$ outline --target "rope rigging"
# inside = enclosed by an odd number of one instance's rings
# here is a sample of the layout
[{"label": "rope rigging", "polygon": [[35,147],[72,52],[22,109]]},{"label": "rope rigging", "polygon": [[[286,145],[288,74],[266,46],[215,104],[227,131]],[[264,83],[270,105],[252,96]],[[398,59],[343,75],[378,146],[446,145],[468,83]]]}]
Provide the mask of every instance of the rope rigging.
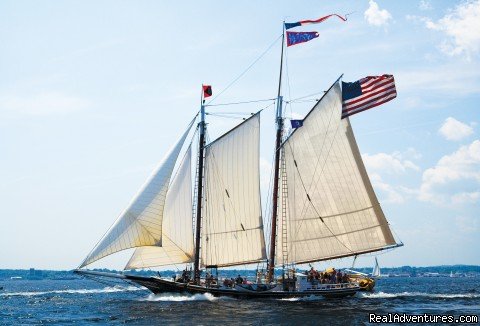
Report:
[{"label": "rope rigging", "polygon": [[272,42],[262,54],[258,57],[242,72],[231,82],[221,91],[209,101],[206,105],[211,105],[212,101],[213,102],[225,92],[239,80],[251,69],[254,65],[268,53],[283,35],[280,35]]}]

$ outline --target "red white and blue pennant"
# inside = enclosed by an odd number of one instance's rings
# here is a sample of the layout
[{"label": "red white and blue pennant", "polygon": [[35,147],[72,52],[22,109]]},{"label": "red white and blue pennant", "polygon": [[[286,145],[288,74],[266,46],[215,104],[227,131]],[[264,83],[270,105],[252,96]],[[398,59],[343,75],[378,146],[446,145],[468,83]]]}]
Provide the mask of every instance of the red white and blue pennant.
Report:
[{"label": "red white and blue pennant", "polygon": [[[307,42],[315,38],[319,37],[319,32],[294,32],[286,31],[287,41],[287,47],[301,43]],[[307,25],[312,24],[317,24],[322,22],[330,18],[335,16],[342,20],[342,21],[346,21],[347,19],[337,14],[332,14],[320,18],[315,20],[304,20],[292,23],[285,23],[285,29],[287,30],[295,27]]]}]

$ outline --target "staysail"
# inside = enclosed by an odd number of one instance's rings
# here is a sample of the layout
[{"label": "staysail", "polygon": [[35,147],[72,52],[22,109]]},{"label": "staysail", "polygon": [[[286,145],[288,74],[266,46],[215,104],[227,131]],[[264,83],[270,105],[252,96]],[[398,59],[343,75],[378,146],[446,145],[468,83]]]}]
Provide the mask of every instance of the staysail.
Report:
[{"label": "staysail", "polygon": [[161,247],[155,246],[141,247],[136,249],[126,266],[125,269],[133,269],[187,263],[192,262],[194,246],[193,244],[192,219],[192,201],[191,154],[191,147],[189,147],[183,160],[177,172],[173,178],[167,193],[165,203],[163,214],[162,229],[162,243]]},{"label": "staysail", "polygon": [[179,264],[192,262],[193,258],[192,205],[192,177],[191,170],[192,154],[191,147],[189,147],[182,162],[169,187],[165,201],[165,207],[163,211],[162,232],[162,247],[153,246],[137,248],[125,267],[125,269],[130,269]]},{"label": "staysail", "polygon": [[285,263],[303,263],[336,258],[380,250],[397,245],[374,192],[366,171],[348,118],[341,120],[342,102],[340,85],[337,81],[304,119],[303,126],[295,130],[282,146],[284,161],[282,173],[286,174],[286,186],[279,190],[280,203],[286,205],[285,211],[279,210],[279,226],[277,240],[276,260],[278,265]]},{"label": "staysail", "polygon": [[81,264],[80,268],[92,263],[97,260],[109,255],[126,249],[143,246],[157,246],[162,245],[162,222],[167,191],[172,173],[179,154],[187,136],[193,124],[194,120],[192,120],[187,129],[159,166],[156,169],[126,209],[122,212],[120,216]]},{"label": "staysail", "polygon": [[203,265],[229,266],[256,262],[266,259],[266,254],[261,211],[259,166],[260,120],[260,114],[257,113],[207,146],[205,154],[205,173],[204,198],[202,216],[201,260]]}]

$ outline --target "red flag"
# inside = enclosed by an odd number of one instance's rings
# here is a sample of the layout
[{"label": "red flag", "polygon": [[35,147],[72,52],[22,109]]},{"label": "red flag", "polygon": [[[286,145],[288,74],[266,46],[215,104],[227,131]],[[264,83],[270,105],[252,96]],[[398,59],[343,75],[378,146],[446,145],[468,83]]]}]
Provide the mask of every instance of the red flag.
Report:
[{"label": "red flag", "polygon": [[212,89],[210,85],[202,85],[204,99],[205,98],[212,96],[213,92],[212,94]]}]

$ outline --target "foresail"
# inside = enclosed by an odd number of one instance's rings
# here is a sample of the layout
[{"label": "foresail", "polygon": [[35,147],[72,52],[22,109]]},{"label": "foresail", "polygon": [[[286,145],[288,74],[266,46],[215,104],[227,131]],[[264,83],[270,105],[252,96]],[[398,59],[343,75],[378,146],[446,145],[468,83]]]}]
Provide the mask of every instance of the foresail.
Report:
[{"label": "foresail", "polygon": [[194,119],[179,140],[162,162],[156,169],[126,209],[121,214],[116,221],[107,232],[82,263],[80,268],[92,263],[97,260],[119,251],[131,248],[143,246],[156,246],[161,245],[162,239],[162,226],[163,210],[167,191],[171,176],[180,151],[193,124]]},{"label": "foresail", "polygon": [[303,127],[299,128],[284,142],[283,147],[287,180],[287,190],[278,195],[286,197],[287,208],[285,221],[280,220],[279,227],[285,227],[287,231],[279,230],[278,238],[286,243],[277,247],[276,262],[302,263],[329,259],[379,250],[396,244],[393,236],[371,185],[357,146],[349,120],[341,118],[342,103],[340,86],[338,81],[316,105],[304,120]]},{"label": "foresail", "polygon": [[161,247],[155,246],[143,247],[137,248],[124,269],[133,269],[160,266],[187,263],[193,261],[193,253],[194,247],[193,243],[192,214],[192,191],[191,168],[191,147],[189,147],[183,160],[175,175],[167,192],[163,214],[162,235],[162,243]]},{"label": "foresail", "polygon": [[227,266],[257,262],[266,258],[265,245],[261,212],[259,165],[260,119],[259,113],[253,116],[206,147],[205,158],[205,174],[204,199],[202,213],[202,227],[201,258],[203,266],[213,265],[222,266]]}]

